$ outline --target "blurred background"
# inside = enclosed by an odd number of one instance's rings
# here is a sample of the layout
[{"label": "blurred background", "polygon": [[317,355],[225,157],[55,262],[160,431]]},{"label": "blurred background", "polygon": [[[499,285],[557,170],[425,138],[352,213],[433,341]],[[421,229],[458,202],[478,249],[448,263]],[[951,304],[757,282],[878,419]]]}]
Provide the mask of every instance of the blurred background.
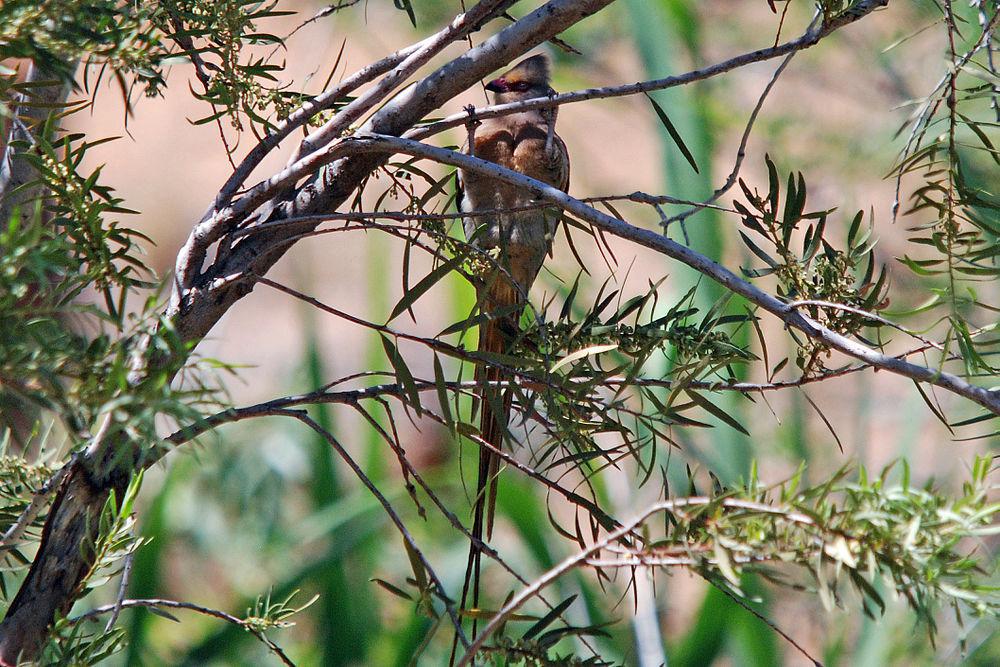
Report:
[{"label": "blurred background", "polygon": [[[410,569],[400,539],[379,506],[324,443],[296,422],[263,419],[228,427],[173,455],[146,477],[140,517],[149,544],[138,553],[128,596],[180,599],[241,614],[270,588],[272,598],[321,599],[274,639],[301,665],[406,665],[433,623],[373,581],[374,577],[403,586]],[[794,57],[763,106],[741,174],[749,184],[766,187],[765,153],[781,172],[802,171],[809,186],[809,209],[837,208],[829,235],[841,240],[857,209],[871,216],[879,239],[876,255],[891,270],[892,310],[903,311],[925,300],[932,283],[920,281],[894,259],[908,252],[907,230],[919,217],[890,222],[895,183],[886,177],[903,142],[895,136],[911,109],[904,104],[929,92],[944,71],[945,32],[932,27],[940,12],[929,2],[897,2]],[[769,406],[729,396],[720,400],[751,432],[750,438],[725,425],[678,434],[685,448],[670,455],[673,474],[689,465],[734,483],[758,460],[763,482],[778,483],[804,462],[806,479],[819,479],[853,460],[875,471],[902,456],[909,460],[915,485],[932,478],[948,489],[964,480],[975,453],[989,450],[990,441],[958,442],[932,415],[912,383],[888,374],[864,372],[797,391],[770,395]],[[769,60],[688,87],[655,94],[698,161],[700,175],[690,168],[642,95],[567,105],[559,111],[559,130],[572,155],[572,195],[584,197],[646,191],[699,201],[724,182],[734,162],[746,120],[779,62]],[[129,222],[156,241],[148,256],[158,274],[169,275],[177,251],[231,169],[215,124],[192,125],[207,112],[187,92],[192,73],[183,66],[173,68],[165,99],[139,100],[123,134],[124,108],[115,88],[100,91],[91,114],[71,121],[92,138],[124,135],[88,153],[129,207],[142,213]],[[676,74],[775,43],[779,19],[763,0],[622,0],[562,35],[582,56],[549,46],[558,91],[619,84]],[[388,368],[378,337],[260,286],[232,309],[198,351],[239,367],[225,383],[233,404],[244,405],[306,391],[359,371]],[[753,606],[830,665],[1000,664],[996,624],[958,625],[943,617],[936,648],[901,604],[892,603],[878,622],[864,618],[855,599],[828,614],[815,596],[772,588],[749,578],[745,588],[760,599]],[[757,619],[696,577],[677,571],[645,579],[641,589],[655,592],[655,606],[643,601],[639,613],[661,630],[669,665],[796,665],[804,659]],[[305,26],[287,41],[282,78],[318,93],[344,43],[344,55],[335,79],[430,33],[461,8],[459,0],[413,0],[417,27],[388,0],[367,0]],[[298,243],[275,268],[275,279],[360,317],[383,323],[402,292],[402,244],[384,235],[355,232],[321,235]],[[276,662],[250,635],[232,626],[180,611],[181,625],[139,609],[124,612],[132,646],[108,664],[244,665]],[[336,434],[395,505],[451,590],[459,590],[468,544],[435,513],[421,520],[405,493],[394,455],[354,411],[332,405],[313,414]],[[510,472],[502,479],[497,537],[509,562],[530,578],[574,551],[548,524],[545,493]],[[627,298],[666,276],[661,293],[675,301],[699,281],[691,270],[618,239],[608,239],[618,263],[609,267],[589,238],[576,234],[576,246],[593,274],[581,282],[581,295],[594,296],[607,277]],[[583,594],[568,615],[582,625],[619,619],[595,645],[609,659],[637,665],[628,580],[599,584],[587,573],[558,583],[554,597]],[[467,508],[460,469],[471,482],[473,451],[427,420],[410,422],[401,410],[397,415],[409,458],[454,508]],[[467,316],[475,300],[471,288],[458,278],[441,284],[416,304],[416,322],[401,317],[394,326],[428,336]],[[685,222],[692,245],[734,267],[755,264],[738,238],[736,219],[703,212]],[[566,292],[579,270],[562,234],[534,292],[535,303]],[[608,491],[619,514],[629,516],[657,496],[656,483],[638,488],[633,469],[608,475]],[[300,13],[274,20],[266,30],[283,36],[327,5],[316,2],[285,2]],[[779,40],[799,35],[812,17],[810,3],[790,3]],[[414,372],[432,378],[431,357],[422,348],[402,348]],[[621,205],[630,223],[656,228],[658,216],[646,206]],[[446,659],[446,632],[439,632],[420,664],[439,664]],[[977,414],[970,406],[940,395],[940,403],[953,422]],[[487,102],[480,87],[451,102],[442,115]],[[286,162],[292,144],[263,163],[255,176],[264,177]],[[778,359],[785,336],[774,321],[762,321]],[[720,294],[715,286],[701,282],[697,299],[704,306]],[[440,145],[463,145],[462,129],[436,138]],[[414,254],[413,277],[430,270],[428,259]],[[958,639],[966,637],[971,651],[962,657]],[[457,44],[430,65],[461,52]],[[835,438],[809,398],[833,425]],[[538,3],[516,5],[518,16]],[[243,136],[237,155],[253,144]]]}]

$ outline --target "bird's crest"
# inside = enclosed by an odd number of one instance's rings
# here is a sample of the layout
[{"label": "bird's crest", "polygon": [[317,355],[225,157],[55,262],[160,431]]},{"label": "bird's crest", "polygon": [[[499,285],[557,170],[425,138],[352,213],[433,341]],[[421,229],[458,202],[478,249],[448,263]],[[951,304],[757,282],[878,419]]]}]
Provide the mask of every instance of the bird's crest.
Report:
[{"label": "bird's crest", "polygon": [[535,84],[540,83],[548,83],[550,79],[550,62],[548,57],[543,54],[539,54],[526,59],[516,65],[503,75],[504,79],[512,83],[524,81]]},{"label": "bird's crest", "polygon": [[486,85],[486,89],[498,94],[497,103],[515,101],[529,97],[544,95],[549,90],[550,68],[548,56],[540,54],[525,59],[506,72]]}]

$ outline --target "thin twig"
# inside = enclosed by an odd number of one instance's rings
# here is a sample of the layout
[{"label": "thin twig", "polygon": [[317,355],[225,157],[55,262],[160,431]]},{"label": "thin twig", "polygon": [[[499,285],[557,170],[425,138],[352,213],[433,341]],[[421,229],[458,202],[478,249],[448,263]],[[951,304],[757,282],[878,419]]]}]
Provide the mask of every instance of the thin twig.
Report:
[{"label": "thin twig", "polygon": [[[454,41],[460,39],[516,0],[484,0],[468,11],[458,16],[445,28],[434,35],[363,70],[322,96],[322,101],[308,104],[309,113],[296,113],[256,146],[227,181],[179,254],[175,269],[180,285],[185,288],[192,287],[202,263],[209,246],[233,228],[238,221],[255,210],[268,199],[281,192],[306,173],[312,173],[337,157],[323,148],[403,83],[418,69]],[[303,139],[290,164],[276,176],[252,188],[235,203],[230,203],[237,188],[246,180],[254,166],[297,126],[301,126],[327,102],[330,106],[345,93],[378,76],[383,76],[378,83],[338,111],[332,119]]]},{"label": "thin twig", "polygon": [[953,60],[948,72],[941,77],[921,104],[918,111],[911,116],[914,120],[906,143],[897,162],[895,183],[894,198],[891,210],[892,222],[896,222],[901,204],[900,200],[903,178],[907,170],[904,168],[906,160],[921,142],[932,117],[935,115],[943,100],[948,95],[947,90],[943,97],[938,97],[939,91],[950,89],[959,73],[980,50],[991,47],[991,37],[1000,19],[1000,8],[990,19],[982,24],[983,32],[973,47],[957,60]]},{"label": "thin twig", "polygon": [[895,329],[918,340],[927,346],[944,351],[944,346],[875,313],[844,304],[822,300],[806,299],[789,302],[789,306],[795,308],[806,306],[814,306],[845,311],[870,319]]},{"label": "thin twig", "polygon": [[222,611],[191,603],[166,599],[148,598],[150,599],[126,599],[119,602],[94,608],[78,616],[68,619],[68,623],[73,625],[95,619],[99,616],[109,613],[116,613],[116,609],[135,608],[155,608],[182,609],[223,620],[247,630],[265,644],[286,666],[295,667],[293,663],[279,646],[258,630],[249,626],[246,620]]},{"label": "thin twig", "polygon": [[350,468],[358,479],[377,499],[406,542],[412,554],[416,556],[437,589],[437,595],[442,602],[456,630],[457,636],[464,647],[469,648],[469,641],[465,634],[459,617],[455,608],[438,576],[416,543],[405,524],[395,511],[391,504],[367,475],[334,436],[316,422],[306,413],[300,410],[287,410],[283,413],[302,422],[327,441]]},{"label": "thin twig", "polygon": [[[395,437],[390,436],[371,414],[366,411],[359,403],[352,403],[352,407],[361,414],[369,424],[396,453],[403,470],[404,476],[414,478],[448,522],[466,538],[476,545],[479,551],[495,561],[517,580],[521,585],[528,585],[528,581],[500,556],[498,552],[486,543],[476,537],[464,526],[455,514],[448,509],[409,461]],[[430,410],[424,409],[424,414],[431,417],[440,424],[448,426],[447,420]],[[556,608],[550,601],[539,595],[540,599],[550,610]],[[583,642],[597,654],[595,650],[585,638]],[[388,405],[384,405],[388,413]]]},{"label": "thin twig", "polygon": [[124,561],[118,593],[111,614],[105,627],[105,633],[110,632],[114,627],[119,617],[131,578],[134,562],[134,551],[131,551],[124,556]]},{"label": "thin twig", "polygon": [[[798,38],[775,47],[765,48],[743,54],[701,69],[674,76],[623,85],[594,88],[557,94],[550,97],[540,97],[518,102],[484,107],[473,112],[476,119],[483,120],[534,109],[548,108],[582,101],[627,96],[675,87],[710,78],[750,64],[780,57],[812,47],[828,35],[845,26],[888,4],[888,0],[860,0],[851,9],[817,26],[813,26]],[[406,138],[420,140],[468,122],[471,112],[463,111],[422,127],[413,129],[405,134]]]},{"label": "thin twig", "polygon": [[808,659],[812,662],[815,667],[823,667],[823,663],[815,658],[801,645],[775,623],[753,608],[743,599],[724,586],[719,586],[708,580],[715,588],[725,594],[734,602],[764,623],[772,630],[777,633]]},{"label": "thin twig", "polygon": [[[195,46],[181,19],[173,9],[168,9],[174,29],[170,36],[184,51],[191,61],[195,69],[196,76],[201,84],[206,94],[210,93],[212,81],[205,62],[200,52]],[[218,113],[216,105],[210,104],[220,138],[230,165],[235,171],[237,167],[232,157],[235,149],[230,147],[222,122],[222,118]]]},{"label": "thin twig", "polygon": [[[746,155],[746,150],[750,135],[765,101],[776,82],[797,52],[797,51],[790,52],[775,70],[753,109],[745,126],[737,152],[733,168],[723,185],[714,192],[708,199],[668,219],[664,225],[664,228],[674,222],[682,222],[695,213],[713,204],[732,188],[738,180],[742,165]],[[817,19],[818,15],[810,26],[811,31]]]},{"label": "thin twig", "polygon": [[[631,534],[652,515],[662,512],[672,512],[678,509],[707,505],[718,500],[703,496],[697,496],[658,502],[648,507],[633,519],[625,522],[618,528],[607,533],[604,537],[564,560],[537,578],[530,586],[526,587],[510,598],[506,604],[492,616],[480,634],[476,636],[468,650],[459,662],[458,667],[471,664],[479,650],[490,636],[516,611],[526,602],[563,575],[586,562],[594,554]],[[749,509],[770,514],[780,515],[794,522],[806,525],[816,525],[811,518],[799,512],[789,511],[762,503],[732,499],[725,499],[720,502],[726,507]]]},{"label": "thin twig", "polygon": [[[229,408],[184,427],[165,437],[163,441],[175,446],[180,446],[219,426],[269,415],[275,409],[320,404],[340,404],[351,405],[380,397],[403,398],[407,389],[400,383],[381,384],[361,389],[329,392],[329,386],[343,382],[350,378],[343,378],[310,393],[277,398],[266,402],[239,408]],[[858,364],[803,377],[794,380],[765,383],[739,382],[684,381],[685,388],[713,391],[733,391],[746,394],[786,390],[824,381],[874,368],[867,364]],[[674,380],[638,377],[630,379],[612,376],[602,381],[603,385],[611,387],[629,384],[635,386],[673,388],[677,384]],[[470,396],[481,383],[473,380],[458,382],[445,382],[444,387],[451,391],[467,392]],[[437,391],[440,386],[437,382],[415,379],[413,388],[420,393]],[[926,351],[930,346],[922,346],[897,355],[899,359]],[[488,382],[499,388],[510,386],[520,381],[513,379]],[[148,458],[147,466],[156,463],[168,449]]]},{"label": "thin twig", "polygon": [[404,138],[385,135],[359,135],[342,141],[360,152],[396,152],[424,158],[470,170],[528,190],[535,198],[547,201],[603,230],[657,251],[685,264],[717,282],[730,291],[740,295],[817,341],[863,362],[905,377],[940,387],[970,400],[995,413],[1000,415],[1000,392],[974,385],[954,374],[918,365],[884,354],[824,326],[772,295],[741,278],[727,268],[686,246],[655,232],[630,225],[585,204],[552,186],[492,163],[457,152],[424,144]]}]

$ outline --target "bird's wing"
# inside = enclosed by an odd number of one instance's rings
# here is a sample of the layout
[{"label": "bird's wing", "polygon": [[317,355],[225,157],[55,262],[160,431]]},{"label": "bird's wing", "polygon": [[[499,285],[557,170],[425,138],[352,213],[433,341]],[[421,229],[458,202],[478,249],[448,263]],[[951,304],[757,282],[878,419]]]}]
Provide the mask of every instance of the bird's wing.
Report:
[{"label": "bird's wing", "polygon": [[559,166],[558,167],[560,178],[556,186],[562,191],[568,193],[570,184],[570,161],[567,146],[560,136],[555,135],[556,153],[556,160]]}]

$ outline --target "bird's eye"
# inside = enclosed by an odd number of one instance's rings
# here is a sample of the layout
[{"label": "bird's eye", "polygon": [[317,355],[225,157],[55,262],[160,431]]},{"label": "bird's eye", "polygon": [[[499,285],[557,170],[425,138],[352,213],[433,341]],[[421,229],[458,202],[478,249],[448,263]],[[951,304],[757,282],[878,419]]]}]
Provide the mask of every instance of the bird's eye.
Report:
[{"label": "bird's eye", "polygon": [[516,91],[520,92],[524,92],[530,89],[531,86],[529,82],[519,82],[512,85],[511,88]]}]

